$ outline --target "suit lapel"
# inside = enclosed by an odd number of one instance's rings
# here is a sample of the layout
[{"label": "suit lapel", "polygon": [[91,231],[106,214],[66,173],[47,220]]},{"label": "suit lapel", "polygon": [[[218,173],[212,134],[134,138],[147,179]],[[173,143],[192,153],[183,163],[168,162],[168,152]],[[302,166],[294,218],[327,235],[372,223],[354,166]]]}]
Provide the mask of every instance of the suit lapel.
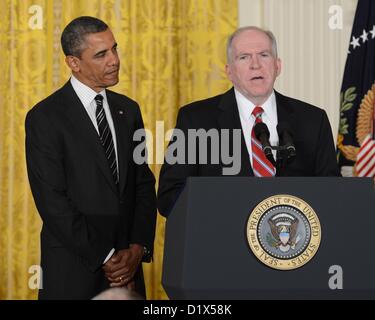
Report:
[{"label": "suit lapel", "polygon": [[275,91],[277,110],[278,123],[285,122],[283,123],[287,123],[292,127],[290,128],[295,128],[296,122],[294,111],[292,107],[287,102],[284,96],[279,93]]},{"label": "suit lapel", "polygon": [[118,192],[112,175],[110,171],[106,157],[99,136],[92,123],[91,120],[74,90],[69,81],[62,87],[62,91],[65,97],[64,102],[67,106],[66,110],[67,117],[71,120],[71,124],[79,133],[80,137],[84,140],[89,152],[92,152],[92,159],[97,162],[98,165],[112,189],[116,193]]},{"label": "suit lapel", "polygon": [[130,147],[131,140],[129,130],[130,126],[129,121],[129,114],[126,113],[125,108],[121,104],[110,91],[107,90],[107,96],[115,129],[116,135],[117,149],[118,163],[120,191],[120,196],[124,191],[125,186],[128,168]]},{"label": "suit lapel", "polygon": [[[222,129],[240,129],[242,133],[241,136],[241,169],[238,175],[243,176],[253,176],[253,170],[252,170],[248,152],[243,134],[239,113],[237,105],[233,88],[223,94],[222,98],[218,106],[220,114],[218,118],[219,128]],[[230,140],[231,146],[230,150],[233,150],[233,139]]]}]

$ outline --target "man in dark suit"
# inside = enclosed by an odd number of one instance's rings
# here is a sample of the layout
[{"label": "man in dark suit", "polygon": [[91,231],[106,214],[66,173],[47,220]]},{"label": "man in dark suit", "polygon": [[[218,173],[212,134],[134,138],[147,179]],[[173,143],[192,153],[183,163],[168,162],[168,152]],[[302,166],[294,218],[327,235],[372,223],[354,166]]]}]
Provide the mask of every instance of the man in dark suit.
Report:
[{"label": "man in dark suit", "polygon": [[72,77],[63,87],[33,107],[26,116],[26,155],[29,180],[36,205],[43,222],[41,234],[41,247],[42,287],[39,292],[39,299],[90,299],[108,287],[126,287],[145,296],[145,290],[141,262],[150,262],[152,255],[156,215],[155,179],[147,164],[137,165],[133,158],[133,151],[136,146],[132,136],[135,131],[144,127],[138,104],[127,97],[105,89],[117,84],[120,64],[116,42],[111,31],[103,21],[92,17],[79,17],[68,24],[62,34],[61,41],[67,64],[72,71]]},{"label": "man in dark suit", "polygon": [[[229,165],[221,158],[217,162],[211,151],[218,148],[222,156],[225,144],[229,144],[229,151],[239,163],[239,168],[231,173],[240,176],[273,176],[277,175],[290,176],[339,176],[331,128],[326,113],[322,110],[303,102],[282,95],[273,89],[275,81],[281,70],[281,62],[277,55],[276,41],[272,33],[256,27],[245,27],[239,29],[230,36],[227,46],[227,59],[226,72],[234,87],[225,93],[202,101],[194,102],[180,109],[177,119],[176,129],[186,137],[185,146],[185,153],[182,157],[183,161],[172,164],[168,163],[177,149],[173,147],[181,135],[175,135],[166,151],[166,158],[160,173],[158,196],[158,207],[161,214],[167,217],[186,182],[188,176],[220,176],[225,174],[223,169]],[[257,122],[265,122],[270,132],[269,140],[272,146],[280,144],[276,125],[281,124],[288,133],[293,136],[296,155],[287,161],[282,161],[283,165],[277,173],[277,165],[264,155],[260,142],[256,137],[254,127]],[[213,139],[207,139],[207,144],[196,147],[189,140],[188,130],[194,129],[213,133],[213,129],[218,131],[219,143],[214,144]],[[221,133],[228,128],[233,134],[224,142]],[[240,132],[239,139],[235,139],[234,129]],[[199,156],[203,151],[207,153],[207,158]],[[203,164],[200,159],[208,159]],[[273,150],[273,158],[277,154]]]}]

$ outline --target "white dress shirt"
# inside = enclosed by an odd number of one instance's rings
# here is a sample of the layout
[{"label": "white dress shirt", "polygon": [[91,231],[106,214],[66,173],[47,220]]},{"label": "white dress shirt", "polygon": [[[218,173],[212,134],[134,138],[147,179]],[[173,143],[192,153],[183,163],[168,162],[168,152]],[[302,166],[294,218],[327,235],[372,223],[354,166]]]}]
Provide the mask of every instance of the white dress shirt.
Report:
[{"label": "white dress shirt", "polygon": [[[81,82],[76,78],[72,75],[70,80],[73,88],[76,93],[89,116],[91,121],[99,135],[99,131],[96,119],[96,110],[97,106],[95,100],[96,95],[101,94],[103,97],[103,106],[112,136],[116,153],[116,161],[118,170],[117,171],[119,176],[118,156],[117,153],[117,148],[116,135],[112,117],[106,95],[106,92],[104,88],[99,94],[92,89]],[[112,248],[102,264],[104,264],[110,259],[115,251],[116,249]]]},{"label": "white dress shirt", "polygon": [[96,119],[96,110],[97,106],[95,101],[95,97],[99,94],[103,96],[103,106],[105,113],[113,139],[116,156],[117,171],[119,176],[118,156],[117,147],[116,134],[109,106],[106,95],[105,89],[98,93],[92,89],[81,82],[76,78],[72,75],[70,80],[74,90],[78,96],[86,111],[90,117],[91,121],[99,135],[99,131]]},{"label": "white dress shirt", "polygon": [[[240,116],[241,124],[246,145],[249,155],[251,163],[251,167],[253,165],[251,142],[251,134],[255,121],[255,117],[251,114],[256,106],[249,100],[237,90],[235,88],[235,96]],[[264,111],[262,115],[262,120],[267,126],[269,130],[270,134],[270,142],[272,146],[278,146],[279,140],[276,127],[278,123],[276,102],[276,98],[274,92],[273,92],[263,105],[260,105]],[[276,160],[276,151],[273,150],[273,155]]]}]

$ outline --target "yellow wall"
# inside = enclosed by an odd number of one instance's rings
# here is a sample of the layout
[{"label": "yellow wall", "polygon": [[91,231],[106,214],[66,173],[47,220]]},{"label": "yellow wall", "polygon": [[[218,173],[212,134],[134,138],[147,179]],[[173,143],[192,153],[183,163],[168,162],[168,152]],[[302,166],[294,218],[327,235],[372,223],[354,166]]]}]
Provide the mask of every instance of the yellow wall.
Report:
[{"label": "yellow wall", "polygon": [[[237,0],[43,0],[1,0],[0,47],[0,299],[35,299],[37,292],[28,287],[30,266],[39,264],[39,236],[41,221],[34,206],[27,178],[24,149],[24,121],[26,113],[32,106],[62,85],[69,78],[69,71],[65,64],[59,42],[61,33],[65,25],[77,16],[88,15],[99,17],[109,24],[117,40],[122,64],[119,83],[113,90],[128,95],[140,103],[146,127],[154,132],[156,121],[165,121],[165,130],[173,128],[178,109],[181,105],[222,92],[231,86],[224,73],[226,37],[237,27]],[[154,299],[167,298],[160,284],[161,276],[164,230],[164,218],[158,217],[155,245],[155,258],[153,263],[145,267],[148,297]],[[156,164],[151,167],[157,178],[161,166]],[[42,29],[32,29],[37,26],[40,21]]]}]

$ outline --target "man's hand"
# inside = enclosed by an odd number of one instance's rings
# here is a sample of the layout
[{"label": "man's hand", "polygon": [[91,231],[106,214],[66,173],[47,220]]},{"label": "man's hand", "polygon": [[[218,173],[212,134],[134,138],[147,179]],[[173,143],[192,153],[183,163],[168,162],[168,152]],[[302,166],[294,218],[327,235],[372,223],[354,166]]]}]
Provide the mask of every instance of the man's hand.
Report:
[{"label": "man's hand", "polygon": [[103,269],[107,278],[111,283],[110,287],[119,287],[127,285],[131,287],[135,286],[131,283],[141,261],[143,256],[143,246],[136,244],[131,244],[129,249],[124,249],[117,252],[111,257],[103,267]]}]

